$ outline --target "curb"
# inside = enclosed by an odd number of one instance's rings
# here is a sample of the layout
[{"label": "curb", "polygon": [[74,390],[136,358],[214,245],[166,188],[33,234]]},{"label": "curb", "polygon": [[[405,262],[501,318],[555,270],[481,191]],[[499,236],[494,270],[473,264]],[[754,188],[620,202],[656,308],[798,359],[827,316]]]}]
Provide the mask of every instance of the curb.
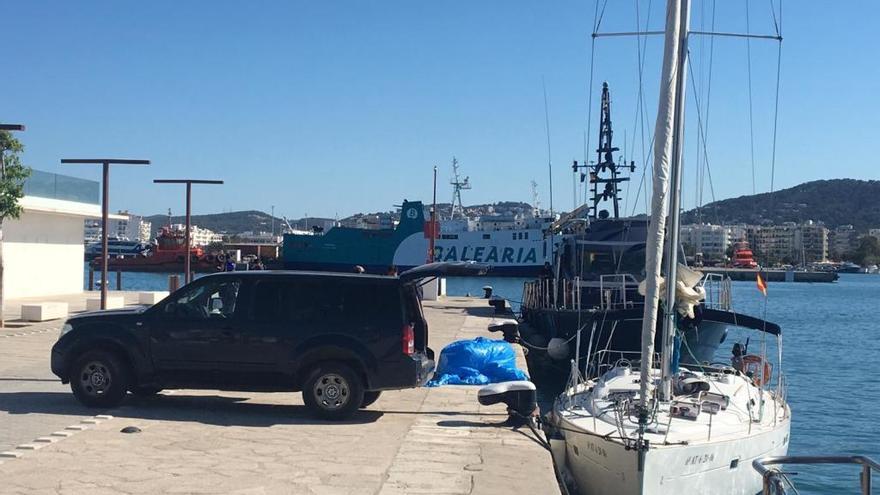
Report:
[{"label": "curb", "polygon": [[17,445],[14,450],[0,452],[0,464],[6,461],[23,457],[26,453],[38,450],[44,447],[58,442],[73,435],[78,432],[84,431],[105,421],[112,420],[114,416],[101,414],[81,420],[79,424],[69,425],[62,430],[56,431],[47,436],[38,437],[31,442]]}]

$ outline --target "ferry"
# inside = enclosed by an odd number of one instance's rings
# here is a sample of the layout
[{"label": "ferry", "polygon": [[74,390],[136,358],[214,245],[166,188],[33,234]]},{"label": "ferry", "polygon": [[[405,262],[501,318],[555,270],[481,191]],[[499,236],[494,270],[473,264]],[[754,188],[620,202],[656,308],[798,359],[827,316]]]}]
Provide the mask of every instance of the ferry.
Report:
[{"label": "ferry", "polygon": [[531,217],[485,216],[477,218],[462,218],[439,221],[435,233],[433,257],[429,252],[431,227],[427,218],[425,205],[419,201],[404,201],[400,209],[400,222],[392,228],[369,229],[337,226],[320,235],[284,234],[282,257],[284,268],[296,270],[351,271],[359,265],[369,273],[386,274],[393,268],[400,271],[420,265],[428,261],[473,261],[489,264],[493,276],[537,276],[551,257],[551,241],[544,235],[553,217]]}]

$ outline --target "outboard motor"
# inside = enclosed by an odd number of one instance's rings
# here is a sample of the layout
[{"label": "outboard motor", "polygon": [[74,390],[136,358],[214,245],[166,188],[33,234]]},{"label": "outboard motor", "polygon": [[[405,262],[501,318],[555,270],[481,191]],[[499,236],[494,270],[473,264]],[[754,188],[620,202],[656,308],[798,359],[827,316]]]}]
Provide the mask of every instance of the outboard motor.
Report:
[{"label": "outboard motor", "polygon": [[500,320],[495,320],[488,325],[488,330],[493,333],[502,332],[503,338],[507,343],[518,343],[520,339],[517,319],[502,319]]},{"label": "outboard motor", "polygon": [[506,404],[509,417],[506,424],[513,426],[523,425],[534,418],[538,413],[536,397],[536,386],[530,381],[521,380],[497,383],[486,386],[480,389],[478,393],[478,400],[481,405],[491,405],[501,403]]}]

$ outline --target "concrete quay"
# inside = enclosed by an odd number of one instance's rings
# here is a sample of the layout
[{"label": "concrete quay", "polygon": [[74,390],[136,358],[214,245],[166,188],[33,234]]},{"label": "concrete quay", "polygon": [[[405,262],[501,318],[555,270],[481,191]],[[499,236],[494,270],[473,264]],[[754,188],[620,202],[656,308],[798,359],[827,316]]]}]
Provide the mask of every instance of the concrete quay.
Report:
[{"label": "concrete quay", "polygon": [[[50,378],[48,354],[62,320],[0,331],[9,338],[0,338],[0,425],[0,449],[10,454],[0,458],[0,494],[143,494],[163,493],[188,494],[559,494],[550,454],[534,441],[527,427],[520,431],[499,425],[507,418],[503,405],[480,407],[476,397],[478,387],[454,386],[385,392],[375,404],[342,423],[327,423],[307,416],[299,393],[250,393],[184,390],[165,391],[155,398],[129,398],[121,407],[106,411],[86,409],[78,405],[67,387]],[[450,298],[425,303],[431,347],[438,351],[452,340],[489,335],[485,328],[493,316],[484,299]],[[68,299],[72,311],[85,307],[85,295]],[[126,434],[119,431],[128,426],[137,426],[141,433]],[[519,367],[526,369],[525,358],[517,348]],[[126,293],[126,301],[136,302],[136,293]]]}]

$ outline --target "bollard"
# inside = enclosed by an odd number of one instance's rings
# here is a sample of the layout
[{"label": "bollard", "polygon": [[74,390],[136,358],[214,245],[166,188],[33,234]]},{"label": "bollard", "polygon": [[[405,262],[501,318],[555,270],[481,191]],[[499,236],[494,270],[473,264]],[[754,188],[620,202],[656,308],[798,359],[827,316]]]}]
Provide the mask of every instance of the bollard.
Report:
[{"label": "bollard", "polygon": [[94,275],[94,270],[91,266],[89,269],[88,278],[88,283],[87,290],[94,290],[95,286]]},{"label": "bollard", "polygon": [[492,287],[487,285],[483,287],[484,293],[484,298],[488,299],[492,297],[493,288]]},{"label": "bollard", "polygon": [[179,275],[175,274],[169,276],[169,292],[173,292],[177,290],[179,287]]},{"label": "bollard", "polygon": [[122,289],[122,274],[121,270],[117,270],[116,275],[116,289],[119,291],[123,290]]}]

